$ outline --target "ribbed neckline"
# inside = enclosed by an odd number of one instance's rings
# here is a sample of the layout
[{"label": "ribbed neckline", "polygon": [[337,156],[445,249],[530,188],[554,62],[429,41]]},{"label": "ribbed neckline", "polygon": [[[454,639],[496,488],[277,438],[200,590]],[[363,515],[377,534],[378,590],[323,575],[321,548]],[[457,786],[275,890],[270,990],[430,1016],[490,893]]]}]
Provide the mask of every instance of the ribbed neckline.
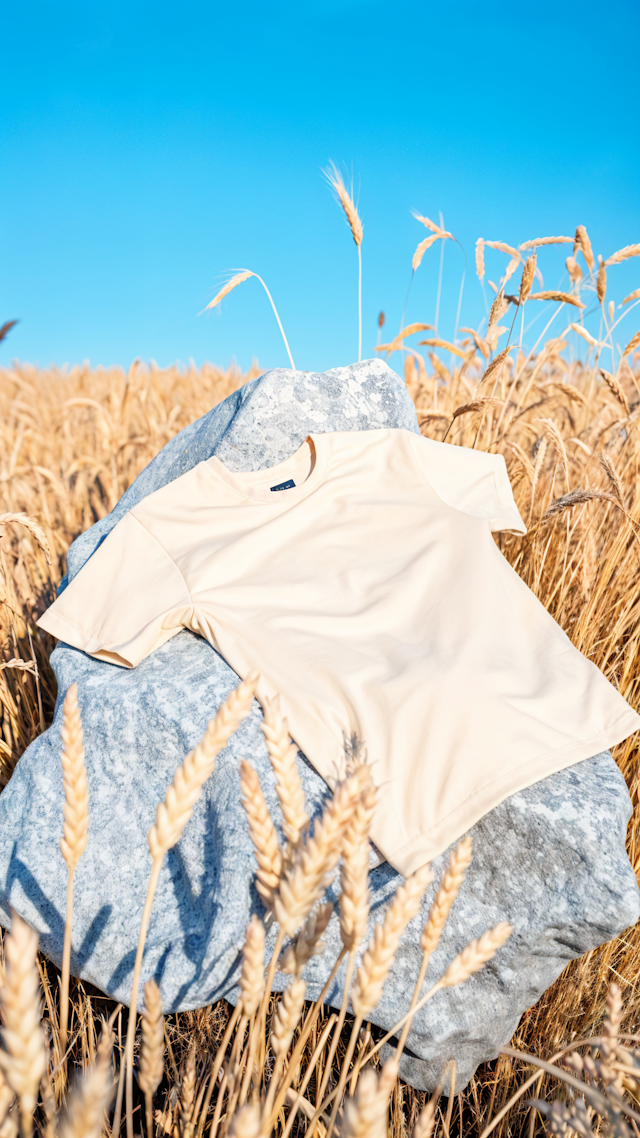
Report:
[{"label": "ribbed neckline", "polygon": [[[318,435],[309,433],[297,451],[287,459],[275,466],[248,472],[232,472],[214,455],[207,462],[214,476],[236,494],[246,499],[259,504],[268,503],[272,505],[280,505],[293,503],[304,498],[316,488],[324,478],[328,465],[328,448],[322,434]],[[315,455],[315,462],[312,470],[303,483],[284,490],[272,491],[270,487],[286,480],[301,465],[309,458],[309,451]]]}]

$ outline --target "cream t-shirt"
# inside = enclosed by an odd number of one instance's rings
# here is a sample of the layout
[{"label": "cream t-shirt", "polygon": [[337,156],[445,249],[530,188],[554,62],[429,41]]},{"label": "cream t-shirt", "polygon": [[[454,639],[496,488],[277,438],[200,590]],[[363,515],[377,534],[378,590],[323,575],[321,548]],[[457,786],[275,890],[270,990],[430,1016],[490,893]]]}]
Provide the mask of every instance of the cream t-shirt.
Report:
[{"label": "cream t-shirt", "polygon": [[371,837],[389,863],[405,876],[439,853],[506,797],[560,769],[612,746],[640,728],[640,718],[594,664],[581,654],[501,554],[491,531],[527,532],[515,504],[503,457],[432,441],[403,428],[311,433],[291,458],[269,469],[233,474],[214,456],[145,498],[122,518],[38,623],[57,638],[105,661],[132,668],[184,627],[208,639],[242,679],[254,667],[261,673],[256,698],[278,694],[294,740],[327,782],[345,770],[345,746],[355,733],[363,743],[380,791]]}]

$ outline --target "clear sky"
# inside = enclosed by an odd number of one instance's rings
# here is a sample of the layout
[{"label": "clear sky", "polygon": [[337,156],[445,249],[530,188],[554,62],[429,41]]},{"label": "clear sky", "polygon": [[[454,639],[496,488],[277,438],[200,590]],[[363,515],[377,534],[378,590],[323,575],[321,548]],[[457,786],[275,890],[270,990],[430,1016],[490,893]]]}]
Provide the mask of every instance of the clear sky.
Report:
[{"label": "clear sky", "polygon": [[[515,243],[546,234],[572,234],[578,222],[586,225],[597,254],[640,240],[640,3],[636,0],[420,0],[417,4],[400,0],[124,0],[3,0],[0,57],[0,320],[21,319],[0,348],[0,361],[128,363],[136,356],[165,363],[188,360],[288,366],[269,303],[254,279],[237,288],[213,314],[198,316],[230,269],[244,266],[262,274],[275,297],[298,368],[321,370],[357,359],[357,259],[354,243],[320,172],[331,158],[353,175],[364,225],[363,257],[364,357],[374,354],[377,312],[384,308],[390,332],[398,328],[414,247],[427,232],[411,217],[411,208],[443,221],[465,247],[469,261],[461,323],[476,325],[484,313],[483,295],[473,271],[473,248],[477,236]],[[413,285],[406,319],[433,322],[439,262],[437,247],[427,253]],[[439,333],[452,336],[463,257],[457,246],[447,243]],[[640,284],[640,257],[609,271],[611,294],[618,300]],[[546,287],[559,286],[567,249],[540,255]],[[487,274],[497,281],[506,259],[493,252]],[[635,314],[622,326],[632,334],[638,325]]]}]

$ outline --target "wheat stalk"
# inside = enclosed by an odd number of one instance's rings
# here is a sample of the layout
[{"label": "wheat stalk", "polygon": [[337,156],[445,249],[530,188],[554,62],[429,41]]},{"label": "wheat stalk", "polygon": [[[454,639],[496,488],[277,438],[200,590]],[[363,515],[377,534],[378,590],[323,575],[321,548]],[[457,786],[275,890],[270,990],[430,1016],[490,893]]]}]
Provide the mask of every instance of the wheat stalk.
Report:
[{"label": "wheat stalk", "polygon": [[45,1055],[44,1040],[41,1024],[40,983],[36,960],[39,935],[12,909],[10,930],[6,936],[4,947],[6,964],[4,982],[0,995],[0,1006],[4,1026],[0,1029],[3,1047],[0,1051],[0,1066],[6,1082],[18,1099],[21,1119],[21,1131],[23,1138],[30,1138],[39,1084],[45,1070]]},{"label": "wheat stalk", "polygon": [[71,942],[73,911],[73,883],[75,868],[88,842],[89,799],[82,726],[77,696],[77,684],[73,682],[66,694],[63,707],[63,721],[61,732],[63,746],[61,756],[65,799],[63,834],[60,844],[61,851],[68,868],[66,914],[60,994],[60,1053],[63,1064],[67,1045]]},{"label": "wheat stalk", "polygon": [[273,912],[273,900],[279,886],[283,864],[282,854],[274,824],[265,801],[257,772],[248,761],[243,759],[240,764],[240,784],[243,797],[241,801],[246,813],[258,867],[255,878],[255,884],[268,913]]},{"label": "wheat stalk", "polygon": [[[213,772],[216,757],[250,711],[256,689],[259,682],[259,673],[254,669],[229,695],[209,724],[201,741],[187,756],[177,771],[172,785],[168,789],[163,803],[158,804],[155,824],[148,832],[148,842],[153,862],[141,923],[133,976],[124,1062],[126,1071],[126,1104],[127,1138],[134,1138],[132,1114],[133,1090],[133,1050],[137,1000],[143,953],[153,900],[164,855],[178,841],[185,826],[192,816],[193,809],[202,792],[202,787]],[[118,1134],[120,1122],[120,1102],[117,1101],[112,1133]]]},{"label": "wheat stalk", "polygon": [[280,712],[279,694],[272,699],[265,697],[263,703],[264,717],[261,727],[266,739],[271,763],[276,776],[276,789],[284,818],[283,828],[285,835],[293,847],[309,824],[309,816],[305,809],[305,796],[296,762],[297,746],[290,739],[287,722]]},{"label": "wheat stalk", "polygon": [[200,314],[215,307],[236,287],[251,277],[255,277],[261,284],[269,300],[273,311],[293,370],[295,370],[295,366],[284,330],[273,298],[264,280],[256,273],[250,270],[242,269],[229,279]]},{"label": "wheat stalk", "polygon": [[621,307],[625,306],[629,302],[634,300],[640,298],[640,288],[637,288],[625,297],[621,303]]}]

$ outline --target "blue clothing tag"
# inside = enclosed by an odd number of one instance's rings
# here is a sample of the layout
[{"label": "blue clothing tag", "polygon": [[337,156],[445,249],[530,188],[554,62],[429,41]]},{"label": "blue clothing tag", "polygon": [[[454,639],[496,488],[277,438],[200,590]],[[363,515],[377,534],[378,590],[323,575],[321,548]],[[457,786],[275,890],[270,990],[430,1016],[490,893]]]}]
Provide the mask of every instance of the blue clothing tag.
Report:
[{"label": "blue clothing tag", "polygon": [[295,487],[295,482],[291,479],[290,479],[269,488],[273,491],[277,491]]}]

